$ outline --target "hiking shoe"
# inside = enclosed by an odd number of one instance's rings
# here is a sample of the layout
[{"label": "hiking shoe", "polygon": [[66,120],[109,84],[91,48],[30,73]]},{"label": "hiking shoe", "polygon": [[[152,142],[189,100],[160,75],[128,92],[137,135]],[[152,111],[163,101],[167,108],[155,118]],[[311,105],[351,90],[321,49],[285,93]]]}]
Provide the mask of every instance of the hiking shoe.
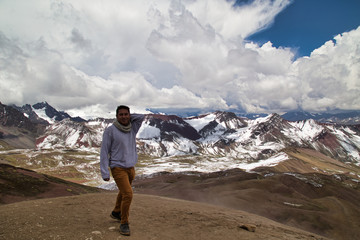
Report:
[{"label": "hiking shoe", "polygon": [[130,231],[129,224],[121,224],[120,227],[120,234],[128,236],[130,236]]},{"label": "hiking shoe", "polygon": [[116,219],[120,221],[121,221],[121,213],[120,212],[116,212],[112,211],[110,215],[111,218]]}]

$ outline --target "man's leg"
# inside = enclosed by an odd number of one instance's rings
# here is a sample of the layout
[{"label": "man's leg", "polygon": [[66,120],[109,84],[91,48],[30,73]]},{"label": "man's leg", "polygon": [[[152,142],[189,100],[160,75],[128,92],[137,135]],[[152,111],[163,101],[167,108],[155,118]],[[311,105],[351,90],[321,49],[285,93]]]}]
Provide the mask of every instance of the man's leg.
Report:
[{"label": "man's leg", "polygon": [[135,176],[135,172],[134,168],[125,169],[121,168],[113,168],[112,170],[111,168],[112,174],[119,190],[114,210],[112,211],[117,212],[121,212],[121,224],[128,224],[129,220],[129,214],[130,206],[132,201],[133,195],[131,184]]},{"label": "man's leg", "polygon": [[112,175],[116,183],[119,190],[118,193],[116,200],[115,206],[113,210],[114,213],[120,214],[121,212],[122,194],[121,190],[120,192],[119,183],[120,183],[119,178],[120,180],[123,176],[121,175],[123,175],[120,169],[116,168],[112,168],[114,169],[111,169]]}]

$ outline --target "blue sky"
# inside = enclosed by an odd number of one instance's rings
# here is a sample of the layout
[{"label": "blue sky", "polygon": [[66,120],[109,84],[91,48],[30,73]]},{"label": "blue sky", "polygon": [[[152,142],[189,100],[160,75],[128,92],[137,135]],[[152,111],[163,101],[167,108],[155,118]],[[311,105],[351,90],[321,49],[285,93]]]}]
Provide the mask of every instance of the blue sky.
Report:
[{"label": "blue sky", "polygon": [[236,5],[234,0],[109,0],[99,1],[77,0],[0,0],[0,101],[5,104],[23,105],[46,101],[57,109],[66,111],[72,115],[87,118],[97,116],[112,116],[117,105],[125,104],[138,111],[149,109],[197,109],[202,112],[235,110],[250,113],[282,113],[293,110],[303,110],[311,112],[319,112],[337,109],[360,110],[360,43],[359,0],[246,0]]},{"label": "blue sky", "polygon": [[356,28],[360,25],[360,0],[295,0],[290,5],[275,17],[274,22],[272,26],[249,37],[248,40],[255,41],[263,43],[267,41],[271,41],[275,47],[290,47],[298,50],[298,56],[309,56],[314,49],[318,48],[338,34],[349,31]]}]

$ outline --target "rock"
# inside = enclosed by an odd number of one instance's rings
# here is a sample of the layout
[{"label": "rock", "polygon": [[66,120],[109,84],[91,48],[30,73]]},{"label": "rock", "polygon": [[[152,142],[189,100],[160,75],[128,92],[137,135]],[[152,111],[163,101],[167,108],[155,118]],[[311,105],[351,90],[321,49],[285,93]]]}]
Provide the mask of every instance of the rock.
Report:
[{"label": "rock", "polygon": [[117,228],[113,226],[108,228],[110,231],[116,231],[117,229]]},{"label": "rock", "polygon": [[250,232],[255,232],[256,228],[256,226],[252,224],[242,224],[240,225],[239,226],[239,227],[246,230]]}]

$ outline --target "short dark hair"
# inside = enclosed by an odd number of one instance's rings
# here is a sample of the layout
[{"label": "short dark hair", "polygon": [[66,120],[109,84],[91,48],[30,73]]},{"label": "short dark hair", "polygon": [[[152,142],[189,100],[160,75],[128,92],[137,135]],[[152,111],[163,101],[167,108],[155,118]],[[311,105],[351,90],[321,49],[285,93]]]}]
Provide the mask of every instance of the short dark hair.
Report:
[{"label": "short dark hair", "polygon": [[126,109],[130,114],[130,108],[129,107],[124,105],[121,105],[117,107],[116,111],[116,115],[117,115],[119,110],[122,109]]}]

